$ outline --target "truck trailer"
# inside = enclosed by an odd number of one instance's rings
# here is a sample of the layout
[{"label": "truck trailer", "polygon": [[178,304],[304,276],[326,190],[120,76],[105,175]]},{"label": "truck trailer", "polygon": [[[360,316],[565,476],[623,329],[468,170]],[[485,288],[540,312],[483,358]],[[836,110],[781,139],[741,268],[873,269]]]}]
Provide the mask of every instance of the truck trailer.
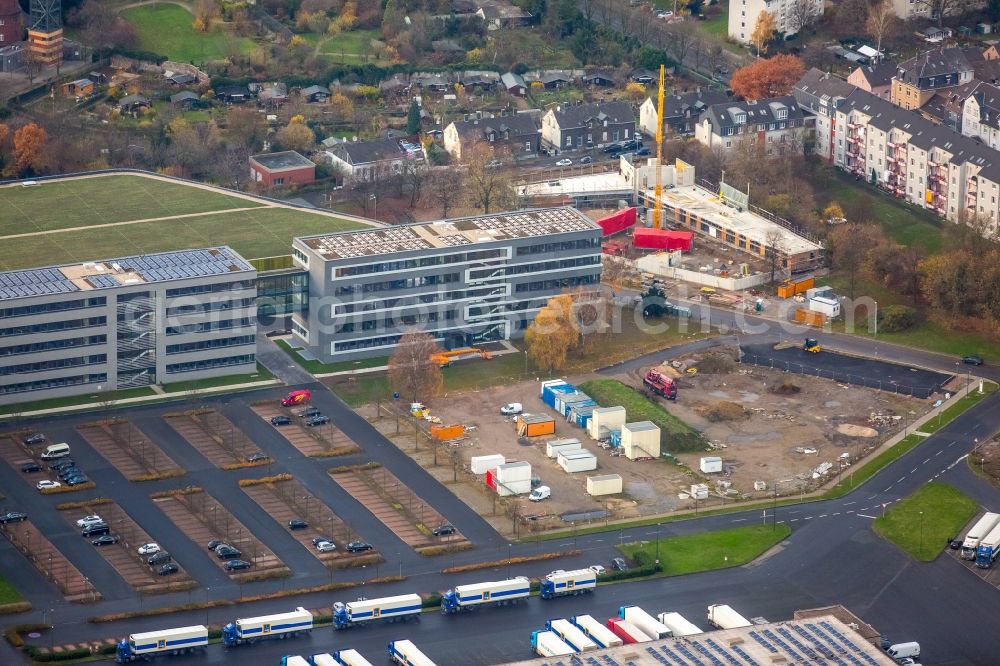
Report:
[{"label": "truck trailer", "polygon": [[670,637],[671,633],[669,628],[638,606],[633,605],[629,606],[623,606],[619,608],[619,617],[624,620],[631,623],[637,627],[645,634],[654,639],[660,639]]},{"label": "truck trailer", "polygon": [[977,547],[975,562],[978,568],[990,568],[993,562],[1000,553],[1000,524],[998,524],[980,541]]},{"label": "truck trailer", "polygon": [[701,629],[676,612],[665,612],[658,615],[658,619],[661,623],[669,628],[673,637],[681,637],[703,633]]},{"label": "truck trailer", "polygon": [[342,629],[379,620],[392,620],[411,617],[419,618],[422,606],[422,598],[416,594],[409,594],[390,597],[373,599],[361,599],[348,603],[337,602],[333,603],[333,622],[336,629]]},{"label": "truck trailer", "polygon": [[630,644],[650,642],[652,639],[631,623],[618,617],[608,619],[607,624],[610,630],[623,640],[624,644]]},{"label": "truck trailer", "polygon": [[600,647],[605,648],[617,647],[623,645],[624,641],[604,625],[589,615],[576,616],[571,618],[571,622],[583,631],[583,633]]},{"label": "truck trailer", "polygon": [[732,629],[752,626],[749,621],[729,606],[724,604],[714,604],[707,607],[707,620],[714,626],[720,629]]},{"label": "truck trailer", "polygon": [[[349,649],[334,652],[330,662],[321,663],[317,660],[315,666],[373,666],[370,662],[354,649]],[[322,655],[326,657],[331,655]]]},{"label": "truck trailer", "polygon": [[280,666],[315,666],[308,658],[296,655],[283,656],[280,662]]},{"label": "truck trailer", "polygon": [[116,648],[116,663],[127,663],[138,658],[147,659],[154,656],[165,655],[176,655],[188,653],[205,648],[208,643],[208,631],[205,626],[197,625],[156,631],[131,634],[128,638],[120,641]]},{"label": "truck trailer", "polygon": [[577,652],[584,652],[598,649],[599,646],[593,641],[578,627],[567,619],[553,619],[546,622],[546,628],[556,634],[563,641]]},{"label": "truck trailer", "polygon": [[443,613],[455,613],[463,610],[491,604],[496,605],[502,605],[515,602],[522,599],[527,599],[530,595],[530,579],[522,576],[500,581],[487,582],[456,586],[454,589],[446,591],[442,596],[441,608]]},{"label": "truck trailer", "polygon": [[286,613],[239,619],[224,626],[222,630],[222,638],[226,647],[233,647],[245,643],[251,644],[259,640],[275,638],[286,638],[296,636],[302,633],[310,633],[313,627],[313,617],[311,613],[299,606],[296,610]]},{"label": "truck trailer", "polygon": [[1000,522],[1000,514],[988,512],[982,516],[972,528],[968,532],[962,546],[961,557],[966,560],[975,560],[978,546],[981,540],[989,534]]},{"label": "truck trailer", "polygon": [[540,595],[542,599],[551,599],[556,597],[574,595],[590,592],[597,587],[596,573],[589,569],[568,571],[556,571],[551,573],[540,582]]},{"label": "truck trailer", "polygon": [[436,666],[434,662],[427,657],[409,640],[399,640],[388,643],[387,651],[392,661],[403,666]]},{"label": "truck trailer", "polygon": [[554,657],[571,655],[575,653],[574,649],[567,644],[553,632],[549,630],[541,630],[532,632],[531,637],[531,646],[538,655],[544,657]]}]

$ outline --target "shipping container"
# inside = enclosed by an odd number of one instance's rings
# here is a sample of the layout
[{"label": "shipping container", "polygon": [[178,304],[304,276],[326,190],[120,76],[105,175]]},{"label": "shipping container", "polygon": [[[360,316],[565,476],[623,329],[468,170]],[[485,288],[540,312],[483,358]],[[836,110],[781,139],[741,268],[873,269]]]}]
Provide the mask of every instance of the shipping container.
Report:
[{"label": "shipping container", "polygon": [[493,468],[486,471],[484,479],[486,485],[490,488],[496,491],[497,488],[495,474],[496,476],[496,468]]},{"label": "shipping container", "polygon": [[550,458],[556,458],[559,452],[563,451],[578,450],[582,449],[582,445],[578,439],[572,438],[562,438],[550,440],[546,443],[546,455]]},{"label": "shipping container", "polygon": [[533,437],[537,436],[552,435],[555,431],[555,419],[550,416],[539,414],[534,415],[530,414],[522,414],[517,416],[517,432],[519,436]]},{"label": "shipping container", "polygon": [[718,473],[722,472],[722,458],[715,456],[700,457],[700,471],[704,473]]},{"label": "shipping container", "polygon": [[692,251],[694,233],[686,231],[676,231],[638,227],[633,231],[633,244],[637,249],[676,250],[687,252]]},{"label": "shipping container", "polygon": [[528,494],[532,491],[530,479],[506,482],[496,482],[496,488],[497,494],[502,497]]},{"label": "shipping container", "polygon": [[463,436],[466,428],[460,424],[455,424],[444,426],[435,424],[431,426],[431,434],[433,438],[442,441],[456,439]]},{"label": "shipping container", "polygon": [[612,429],[621,427],[626,421],[626,411],[624,407],[618,406],[612,407],[600,407],[593,410],[587,428],[591,437],[595,439],[601,439],[601,428]]},{"label": "shipping container", "polygon": [[781,298],[789,298],[798,294],[804,293],[813,288],[815,284],[815,279],[811,276],[800,278],[793,280],[788,280],[778,286],[778,296]]},{"label": "shipping container", "polygon": [[815,312],[819,312],[830,318],[835,318],[841,315],[841,304],[839,300],[835,298],[830,298],[822,296],[818,296],[808,300],[808,306],[809,310]]},{"label": "shipping container", "polygon": [[624,209],[606,217],[600,219],[595,222],[602,228],[602,236],[605,237],[611,236],[624,230],[635,226],[637,221],[637,213],[636,208],[632,207]]},{"label": "shipping container", "polygon": [[609,629],[624,641],[624,643],[630,644],[650,642],[652,639],[646,635],[634,625],[620,618],[616,617],[608,619],[607,624]]},{"label": "shipping container", "polygon": [[794,317],[796,322],[805,324],[809,326],[818,327],[824,326],[826,321],[826,317],[823,313],[809,310],[805,308],[799,308],[795,310]]},{"label": "shipping container", "polygon": [[665,612],[660,614],[656,617],[660,622],[669,628],[673,637],[681,637],[703,633],[701,629],[686,619],[680,614],[676,612]]},{"label": "shipping container", "polygon": [[623,492],[623,480],[620,474],[609,474],[605,475],[592,476],[587,478],[587,492],[592,496],[599,496],[613,494],[617,494]]},{"label": "shipping container", "polygon": [[571,622],[581,629],[588,637],[602,648],[608,648],[617,647],[623,645],[624,641],[604,625],[589,615],[576,616],[571,618]]},{"label": "shipping container", "polygon": [[494,454],[482,456],[473,456],[470,461],[471,471],[475,474],[485,474],[490,469],[494,469],[499,466],[506,463],[505,457],[501,454]]},{"label": "shipping container", "polygon": [[597,467],[597,460],[594,454],[584,450],[578,451],[568,451],[560,452],[557,457],[558,464],[568,473],[575,473],[595,470]]},{"label": "shipping container", "polygon": [[579,392],[565,397],[558,403],[560,412],[562,416],[567,417],[575,406],[592,406],[597,404],[589,396],[582,392]]},{"label": "shipping container", "polygon": [[499,465],[496,469],[495,477],[498,482],[506,482],[530,480],[531,476],[531,466],[529,462],[525,461],[517,461]]},{"label": "shipping container", "polygon": [[660,458],[660,445],[661,435],[660,428],[650,421],[641,421],[622,425],[621,433],[621,444],[625,456],[631,460],[643,458]]},{"label": "shipping container", "polygon": [[550,380],[542,383],[541,388],[540,396],[543,402],[549,407],[554,408],[555,404],[555,395],[557,390],[565,389],[571,391],[576,389],[562,380]]}]

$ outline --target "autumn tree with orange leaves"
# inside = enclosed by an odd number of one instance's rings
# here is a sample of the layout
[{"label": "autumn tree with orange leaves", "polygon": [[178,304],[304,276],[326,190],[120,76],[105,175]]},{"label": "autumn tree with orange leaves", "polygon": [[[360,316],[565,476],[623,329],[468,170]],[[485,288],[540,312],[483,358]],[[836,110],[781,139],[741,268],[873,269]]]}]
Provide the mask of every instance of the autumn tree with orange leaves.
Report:
[{"label": "autumn tree with orange leaves", "polygon": [[804,63],[798,57],[781,54],[768,59],[763,59],[736,70],[731,78],[731,87],[735,94],[749,101],[791,94],[792,88],[805,72]]},{"label": "autumn tree with orange leaves", "polygon": [[44,129],[34,123],[28,123],[16,131],[14,135],[14,156],[16,169],[22,174],[30,170],[34,172],[40,170],[44,164],[45,155],[44,149],[48,136]]}]

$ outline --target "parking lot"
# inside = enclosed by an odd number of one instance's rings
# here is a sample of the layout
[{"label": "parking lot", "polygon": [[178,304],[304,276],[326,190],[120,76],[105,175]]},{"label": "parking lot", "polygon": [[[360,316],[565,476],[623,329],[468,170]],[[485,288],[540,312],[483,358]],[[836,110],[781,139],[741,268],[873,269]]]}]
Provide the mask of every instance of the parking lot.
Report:
[{"label": "parking lot", "polygon": [[[50,481],[56,484],[55,489],[62,493],[94,488],[95,484],[92,480],[72,485],[59,478],[59,473],[51,467],[61,461],[58,459],[46,461],[40,456],[46,447],[46,443],[32,447],[23,444],[24,432],[0,436],[0,456],[20,475],[23,480],[37,490],[37,483],[44,481]],[[26,465],[33,463],[38,467],[35,471],[27,471]],[[74,465],[79,465],[74,459]]]},{"label": "parking lot", "polygon": [[105,420],[77,425],[77,430],[91,446],[130,481],[146,481],[180,476],[185,472],[139,429],[128,420]]},{"label": "parking lot", "polygon": [[13,523],[0,524],[0,530],[21,553],[29,560],[45,579],[57,587],[67,601],[82,603],[92,603],[101,600],[101,594],[84,574],[79,571],[60,550],[48,540],[30,519]]},{"label": "parking lot", "polygon": [[332,423],[311,427],[304,426],[303,420],[295,415],[295,410],[282,407],[272,401],[252,405],[253,411],[270,425],[273,417],[286,416],[291,421],[287,425],[275,426],[278,433],[303,454],[310,457],[330,457],[347,455],[358,452],[360,448]]},{"label": "parking lot", "polygon": [[[223,469],[230,469],[251,465],[250,458],[261,451],[243,432],[216,410],[203,408],[178,414],[169,414],[164,417],[167,423],[190,444],[215,465]],[[266,464],[266,460],[261,459],[258,464]]]}]

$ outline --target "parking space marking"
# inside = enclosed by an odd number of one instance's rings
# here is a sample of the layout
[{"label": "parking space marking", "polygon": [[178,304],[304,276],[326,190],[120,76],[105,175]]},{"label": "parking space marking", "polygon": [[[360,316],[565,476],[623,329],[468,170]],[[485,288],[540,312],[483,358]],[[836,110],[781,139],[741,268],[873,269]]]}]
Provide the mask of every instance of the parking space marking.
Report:
[{"label": "parking space marking", "polygon": [[857,516],[869,519],[876,519],[876,516],[866,515],[867,514],[856,513]]}]

